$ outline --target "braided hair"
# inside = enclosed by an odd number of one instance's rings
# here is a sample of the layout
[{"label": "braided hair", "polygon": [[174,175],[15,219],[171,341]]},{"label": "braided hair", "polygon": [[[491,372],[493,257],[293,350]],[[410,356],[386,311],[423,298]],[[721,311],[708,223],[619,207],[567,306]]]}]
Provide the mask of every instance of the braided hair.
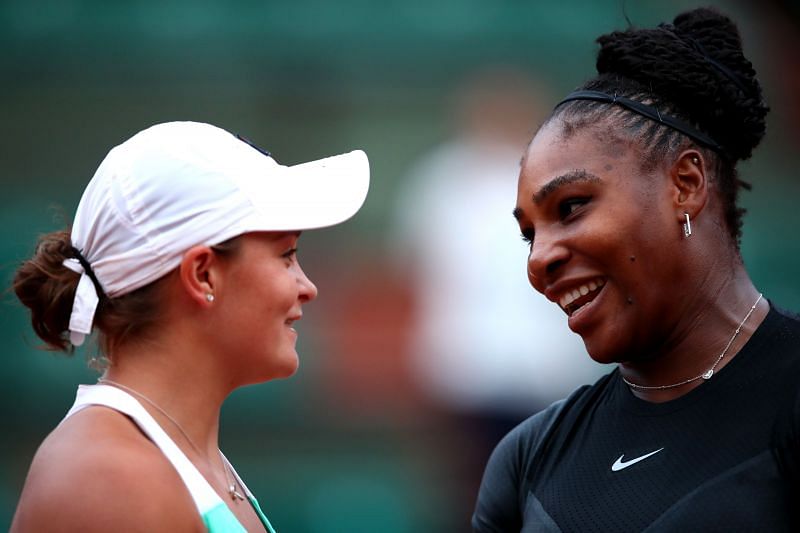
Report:
[{"label": "braided hair", "polygon": [[743,54],[740,34],[734,22],[726,16],[711,8],[700,8],[677,15],[672,24],[662,24],[654,29],[629,29],[600,36],[597,41],[600,45],[596,63],[598,75],[581,86],[579,90],[603,92],[650,105],[660,113],[669,115],[716,141],[713,149],[698,143],[684,133],[613,103],[580,99],[567,101],[558,106],[548,122],[557,116],[565,125],[565,134],[601,121],[627,133],[643,147],[643,166],[651,170],[661,161],[689,147],[699,149],[709,162],[722,201],[726,226],[737,247],[741,237],[742,216],[746,211],[737,205],[739,189],[751,186],[738,178],[737,161],[748,159],[765,134],[765,119],[768,109],[763,100],[762,91],[752,64]]}]

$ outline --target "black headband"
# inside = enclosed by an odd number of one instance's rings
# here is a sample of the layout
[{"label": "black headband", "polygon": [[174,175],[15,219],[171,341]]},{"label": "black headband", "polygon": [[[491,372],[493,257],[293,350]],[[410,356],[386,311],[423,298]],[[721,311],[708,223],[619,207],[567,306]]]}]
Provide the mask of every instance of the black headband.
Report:
[{"label": "black headband", "polygon": [[723,153],[723,148],[708,135],[681,121],[668,115],[661,114],[655,107],[624,97],[591,90],[579,90],[571,93],[554,107],[557,108],[564,103],[575,100],[590,100],[619,105],[635,113],[667,126],[686,135],[700,144],[719,152]]},{"label": "black headband", "polygon": [[76,247],[72,246],[71,249],[76,259],[77,259],[92,282],[99,298],[105,297],[105,293],[90,264],[88,261]]}]

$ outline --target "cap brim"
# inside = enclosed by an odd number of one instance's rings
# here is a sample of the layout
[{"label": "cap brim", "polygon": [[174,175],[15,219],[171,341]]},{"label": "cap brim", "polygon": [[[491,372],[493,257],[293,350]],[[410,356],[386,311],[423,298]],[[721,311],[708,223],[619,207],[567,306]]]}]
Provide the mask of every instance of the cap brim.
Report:
[{"label": "cap brim", "polygon": [[283,166],[280,175],[280,184],[272,182],[264,194],[256,194],[251,199],[256,207],[264,217],[265,230],[302,230],[326,227],[340,223],[352,217],[362,206],[367,196],[370,174],[368,158],[362,150],[356,150],[351,152],[292,166]]}]

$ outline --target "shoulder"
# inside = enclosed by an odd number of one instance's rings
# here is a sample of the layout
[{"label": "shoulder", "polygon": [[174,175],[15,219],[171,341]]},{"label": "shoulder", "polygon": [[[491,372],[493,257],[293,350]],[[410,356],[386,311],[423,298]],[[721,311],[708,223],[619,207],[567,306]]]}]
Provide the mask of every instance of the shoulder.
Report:
[{"label": "shoulder", "polygon": [[535,465],[536,458],[546,446],[550,435],[563,424],[567,415],[576,408],[580,409],[580,404],[591,401],[592,391],[602,388],[609,378],[605,376],[594,385],[581,387],[572,393],[568,398],[558,401],[526,420],[506,435],[497,446],[490,457],[481,484],[472,523],[474,530],[483,532],[519,530],[522,524],[521,512],[526,494],[525,482]]},{"label": "shoulder", "polygon": [[770,312],[767,318],[773,318],[772,321],[775,325],[775,334],[778,338],[796,342],[800,341],[800,314],[777,306],[770,300]]},{"label": "shoulder", "polygon": [[591,404],[594,400],[598,391],[602,390],[610,378],[611,374],[602,377],[595,385],[586,385],[577,389],[566,398],[555,402],[542,411],[530,417],[506,435],[497,446],[489,463],[500,461],[513,464],[517,470],[527,470],[529,463],[540,450],[551,434],[575,416],[577,411],[581,411],[586,404]]},{"label": "shoulder", "polygon": [[769,357],[756,358],[759,364],[769,364],[772,369],[780,368],[785,378],[793,380],[800,370],[800,316],[796,313],[777,306],[771,300],[769,312],[752,337],[752,351]]},{"label": "shoulder", "polygon": [[29,471],[11,530],[48,530],[55,524],[70,530],[93,531],[119,530],[122,523],[129,530],[199,531],[203,525],[192,499],[178,474],[163,454],[126,416],[105,407],[90,407],[74,415],[57,427],[40,446]]}]

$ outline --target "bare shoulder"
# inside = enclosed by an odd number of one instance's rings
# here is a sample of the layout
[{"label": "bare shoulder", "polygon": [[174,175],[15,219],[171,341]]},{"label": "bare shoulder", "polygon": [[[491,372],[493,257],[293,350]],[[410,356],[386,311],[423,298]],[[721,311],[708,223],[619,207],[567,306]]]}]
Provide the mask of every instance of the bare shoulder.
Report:
[{"label": "bare shoulder", "polygon": [[178,474],[160,450],[125,415],[104,407],[90,407],[72,416],[53,431],[41,445],[32,462],[12,525],[12,531],[204,531],[204,526],[190,495]]}]

